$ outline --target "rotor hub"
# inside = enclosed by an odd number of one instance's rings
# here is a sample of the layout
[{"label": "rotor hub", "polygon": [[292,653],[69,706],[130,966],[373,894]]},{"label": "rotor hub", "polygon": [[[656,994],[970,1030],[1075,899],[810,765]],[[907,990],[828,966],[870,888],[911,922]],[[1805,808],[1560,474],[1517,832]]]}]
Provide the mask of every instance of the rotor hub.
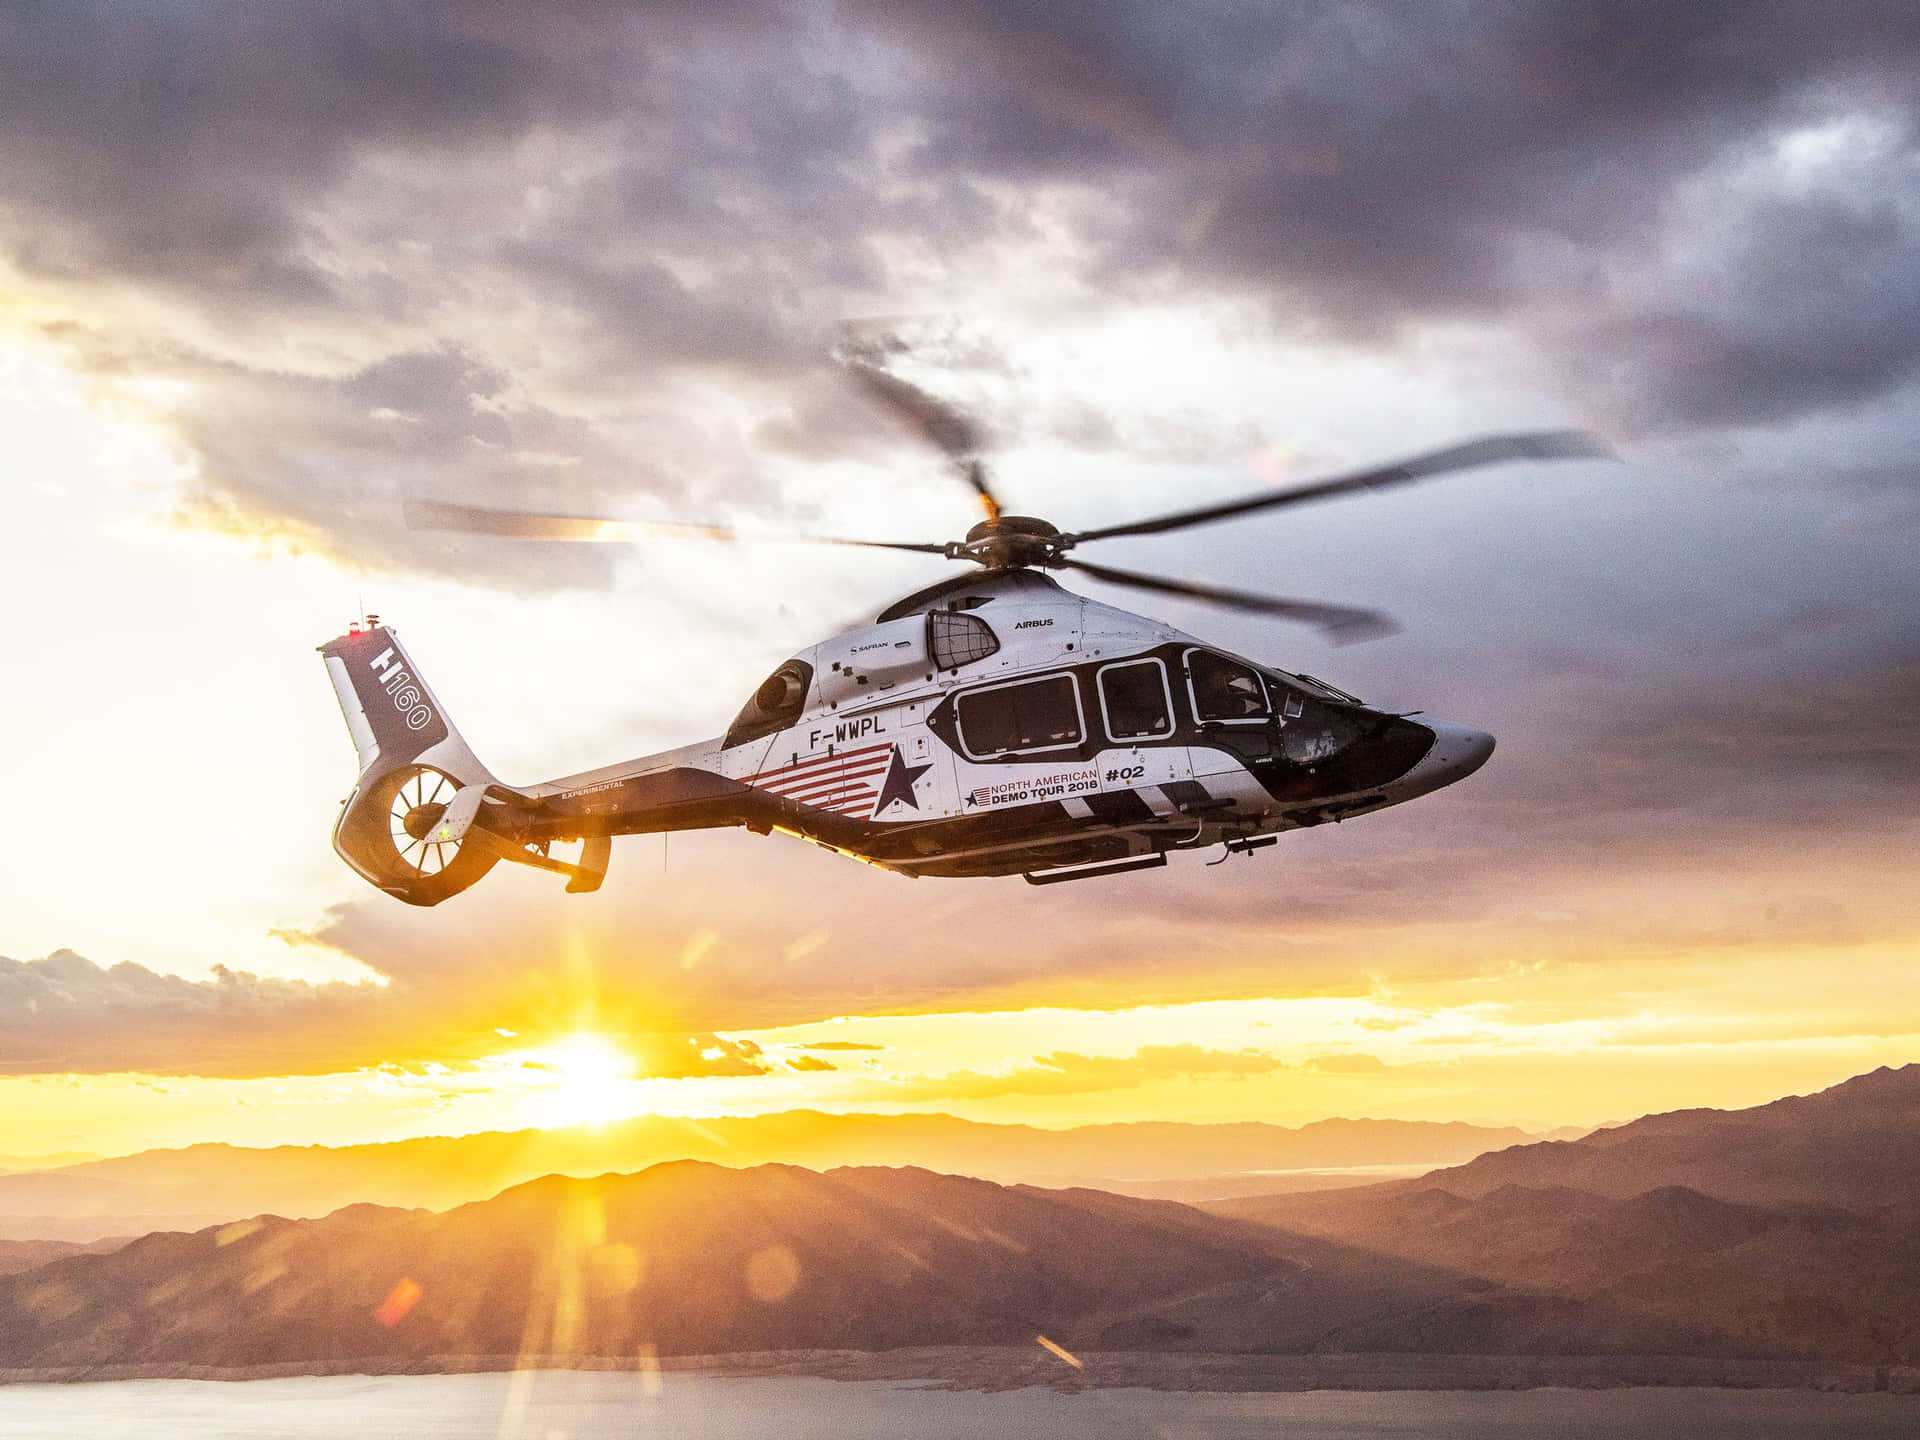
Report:
[{"label": "rotor hub", "polygon": [[402,818],[401,825],[409,837],[417,841],[426,840],[445,813],[447,806],[439,803],[427,803],[411,807]]},{"label": "rotor hub", "polygon": [[972,560],[990,569],[1005,569],[1049,565],[1055,562],[1070,542],[1051,522],[1035,517],[1011,515],[1000,515],[972,526],[964,540],[948,545],[949,558]]}]

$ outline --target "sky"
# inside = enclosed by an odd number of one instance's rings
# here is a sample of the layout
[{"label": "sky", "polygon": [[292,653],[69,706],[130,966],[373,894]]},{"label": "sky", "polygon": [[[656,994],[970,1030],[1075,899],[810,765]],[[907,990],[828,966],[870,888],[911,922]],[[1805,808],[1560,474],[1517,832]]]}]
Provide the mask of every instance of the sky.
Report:
[{"label": "sky", "polygon": [[[1920,1057],[1920,577],[1920,108],[1920,16],[1907,4],[940,3],[404,5],[238,2],[29,6],[0,22],[0,585],[9,621],[0,747],[0,1154],[119,1152],[199,1140],[335,1142],[660,1113],[926,1109],[1029,1123],[1394,1116],[1559,1127],[1690,1105],[1750,1104]],[[940,541],[972,523],[969,496],[832,363],[848,324],[900,335],[899,373],[978,418],[1014,508],[1082,527],[1282,485],[1494,430],[1577,424],[1608,436],[1621,462],[1496,467],[1409,489],[1105,547],[1104,563],[1388,610],[1400,634],[1342,650],[1299,628],[1169,603],[1178,626],[1366,696],[1493,730],[1495,760],[1457,788],[1230,863],[1039,891],[1010,880],[907,881],[784,839],[733,832],[622,840],[598,895],[517,870],[425,912],[370,891],[327,845],[355,764],[315,647],[369,608],[395,626],[480,757],[509,781],[534,781],[713,735],[780,659],[944,573],[936,558],[747,543],[564,547],[408,531],[404,498]]]}]

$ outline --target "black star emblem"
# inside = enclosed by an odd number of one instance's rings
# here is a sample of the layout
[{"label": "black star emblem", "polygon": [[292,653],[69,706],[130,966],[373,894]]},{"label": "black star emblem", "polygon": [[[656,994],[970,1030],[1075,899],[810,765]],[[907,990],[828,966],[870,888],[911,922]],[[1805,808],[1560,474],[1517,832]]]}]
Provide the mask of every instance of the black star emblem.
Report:
[{"label": "black star emblem", "polygon": [[893,802],[900,801],[917,810],[918,804],[913,792],[914,785],[918,778],[932,768],[931,764],[911,765],[906,763],[897,745],[893,749],[889,767],[874,811],[876,815],[883,811]]}]

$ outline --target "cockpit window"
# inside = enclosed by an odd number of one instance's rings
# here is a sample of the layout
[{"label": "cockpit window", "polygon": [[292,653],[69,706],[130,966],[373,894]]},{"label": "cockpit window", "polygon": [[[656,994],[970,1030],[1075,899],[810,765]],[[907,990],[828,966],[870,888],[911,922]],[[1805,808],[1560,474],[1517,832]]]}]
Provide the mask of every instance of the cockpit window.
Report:
[{"label": "cockpit window", "polygon": [[1263,721],[1272,714],[1262,678],[1253,668],[1224,656],[1202,650],[1192,650],[1187,656],[1195,719],[1204,722]]},{"label": "cockpit window", "polygon": [[928,647],[935,669],[952,669],[990,657],[1000,649],[998,638],[986,622],[972,615],[943,610],[933,610],[928,613]]},{"label": "cockpit window", "polygon": [[813,674],[812,668],[807,662],[796,659],[783,663],[759,687],[731,724],[723,740],[723,747],[730,747],[771,734],[792,724],[804,710]]}]

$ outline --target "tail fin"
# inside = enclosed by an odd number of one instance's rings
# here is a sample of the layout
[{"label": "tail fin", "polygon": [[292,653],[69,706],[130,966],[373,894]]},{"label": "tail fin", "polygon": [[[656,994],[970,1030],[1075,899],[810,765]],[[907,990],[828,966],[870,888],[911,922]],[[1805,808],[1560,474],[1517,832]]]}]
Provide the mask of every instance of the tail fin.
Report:
[{"label": "tail fin", "polygon": [[500,857],[490,846],[467,843],[469,827],[488,788],[498,783],[468,748],[393,632],[372,620],[319,647],[360,759],[360,777],[335,826],[333,846],[352,868],[380,888],[411,904],[434,905],[478,881]]}]

